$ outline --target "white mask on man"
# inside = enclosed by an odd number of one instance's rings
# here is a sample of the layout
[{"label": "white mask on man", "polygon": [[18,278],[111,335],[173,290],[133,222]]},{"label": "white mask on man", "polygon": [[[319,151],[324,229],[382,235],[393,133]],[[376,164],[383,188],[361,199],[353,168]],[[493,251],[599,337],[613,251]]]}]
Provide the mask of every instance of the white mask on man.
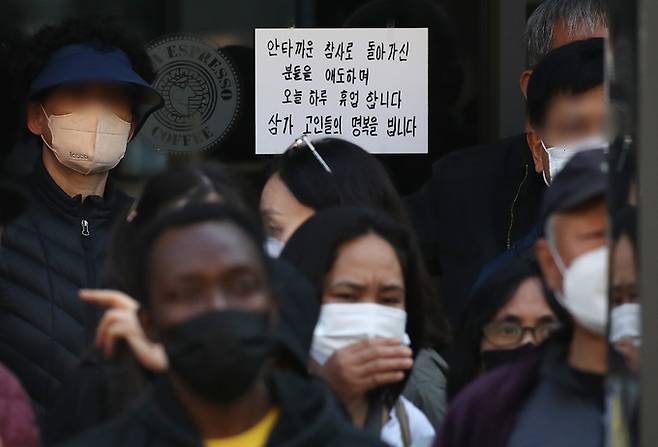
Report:
[{"label": "white mask on man", "polygon": [[608,257],[609,251],[607,246],[603,246],[597,249],[584,253],[573,260],[571,265],[567,268],[553,244],[549,243],[552,255],[563,277],[563,293],[555,292],[556,298],[575,320],[579,324],[590,331],[601,336],[605,335],[608,316]]},{"label": "white mask on man", "polygon": [[602,148],[607,148],[609,143],[604,137],[598,136],[594,136],[568,144],[551,147],[546,147],[542,139],[540,142],[543,148],[548,155],[550,180],[546,175],[545,170],[543,173],[544,182],[549,187],[551,182],[566,165],[571,158],[577,153],[583,150]]},{"label": "white mask on man", "polygon": [[48,115],[41,104],[42,110],[47,119],[51,137],[51,144],[41,135],[42,140],[52,151],[59,162],[63,165],[79,173],[86,175],[108,171],[115,167],[124,156],[131,129],[131,123],[123,120],[114,113],[99,105],[93,105],[83,110],[62,115]]},{"label": "white mask on man", "polygon": [[322,305],[318,322],[315,327],[311,350],[311,357],[320,364],[324,364],[334,352],[364,339],[378,337],[399,339],[404,345],[410,345],[410,340],[406,332],[406,325],[407,315],[405,311],[397,308],[371,303],[334,303]]}]

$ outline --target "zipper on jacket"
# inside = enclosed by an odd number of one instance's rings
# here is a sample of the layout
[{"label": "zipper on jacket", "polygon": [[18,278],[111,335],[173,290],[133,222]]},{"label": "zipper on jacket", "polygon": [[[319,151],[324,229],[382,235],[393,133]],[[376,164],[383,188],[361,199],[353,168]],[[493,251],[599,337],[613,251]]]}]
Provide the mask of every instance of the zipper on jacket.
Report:
[{"label": "zipper on jacket", "polygon": [[90,235],[89,228],[89,224],[87,220],[86,219],[82,219],[81,222],[81,234],[84,236],[88,236]]},{"label": "zipper on jacket", "polygon": [[522,188],[528,176],[528,164],[523,165],[525,170],[523,179],[519,185],[510,210],[510,222],[507,235],[507,250],[511,250],[511,237],[514,221],[514,210],[520,194]]},{"label": "zipper on jacket", "polygon": [[[85,272],[84,287],[93,288],[99,287],[96,281],[96,269],[94,263],[94,236],[91,235],[90,224],[87,218],[91,212],[87,200],[82,205],[79,216],[81,228],[81,240],[84,258],[85,268]],[[91,342],[95,336],[95,322],[97,322],[97,311],[96,307],[87,303],[82,303],[83,323],[86,341]]]}]

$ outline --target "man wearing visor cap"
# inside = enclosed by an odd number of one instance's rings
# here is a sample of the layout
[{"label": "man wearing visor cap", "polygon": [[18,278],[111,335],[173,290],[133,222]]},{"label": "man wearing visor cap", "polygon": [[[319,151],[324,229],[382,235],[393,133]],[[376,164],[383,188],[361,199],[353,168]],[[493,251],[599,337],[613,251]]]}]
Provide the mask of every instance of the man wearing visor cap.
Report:
[{"label": "man wearing visor cap", "polygon": [[579,447],[604,445],[604,385],[607,369],[607,348],[606,332],[608,313],[608,222],[606,196],[608,181],[607,155],[603,149],[582,150],[572,157],[554,178],[542,201],[541,218],[543,234],[535,246],[537,259],[548,286],[572,319],[572,327],[566,327],[556,333],[540,348],[516,362],[493,370],[468,386],[452,402],[438,438],[438,446],[552,446]]},{"label": "man wearing visor cap", "polygon": [[109,21],[87,19],[68,21],[60,25],[46,27],[32,37],[24,54],[22,81],[26,83],[26,126],[41,144],[41,154],[30,174],[20,182],[29,201],[27,211],[4,229],[0,246],[0,360],[19,377],[31,398],[41,425],[47,417],[47,411],[57,397],[59,388],[77,366],[83,354],[92,343],[101,310],[79,300],[78,291],[82,288],[98,288],[102,286],[102,274],[109,236],[114,220],[131,206],[131,198],[115,188],[108,174],[123,158],[128,143],[133,139],[148,116],[162,105],[162,98],[149,84],[153,76],[151,63],[143,47]]}]

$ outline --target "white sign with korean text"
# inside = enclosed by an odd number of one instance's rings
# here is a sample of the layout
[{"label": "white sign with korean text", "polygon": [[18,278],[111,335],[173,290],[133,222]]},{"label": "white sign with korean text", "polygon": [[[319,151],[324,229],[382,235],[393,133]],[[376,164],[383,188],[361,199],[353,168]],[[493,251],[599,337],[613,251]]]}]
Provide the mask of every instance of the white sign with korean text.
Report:
[{"label": "white sign with korean text", "polygon": [[341,138],[354,142],[369,152],[379,154],[428,153],[428,33],[426,28],[400,28],[310,29],[288,28],[284,29],[255,29],[255,60],[256,78],[255,103],[256,154],[275,154],[284,152],[296,138],[304,134],[312,140],[327,137]]}]

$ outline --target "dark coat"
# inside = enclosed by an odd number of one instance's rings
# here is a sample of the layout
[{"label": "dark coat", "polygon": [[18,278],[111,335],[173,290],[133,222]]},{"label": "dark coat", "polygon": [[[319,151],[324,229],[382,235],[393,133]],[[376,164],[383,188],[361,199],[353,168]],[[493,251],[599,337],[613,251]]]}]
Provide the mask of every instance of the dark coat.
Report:
[{"label": "dark coat", "polygon": [[535,172],[530,150],[524,134],[506,139],[494,144],[463,149],[450,154],[434,164],[431,179],[418,191],[404,200],[431,273],[441,275],[441,291],[448,315],[453,325],[457,322],[466,300],[483,266],[497,255],[513,247],[513,242],[524,239],[537,223],[544,183],[541,177]]},{"label": "dark coat", "polygon": [[468,386],[455,399],[450,406],[441,431],[438,436],[437,447],[473,447],[477,446],[506,447],[511,445],[564,446],[598,446],[604,443],[604,376],[576,370],[569,365],[567,360],[568,344],[563,340],[556,338],[515,363],[493,370]]},{"label": "dark coat", "polygon": [[123,340],[118,340],[112,359],[106,359],[100,350],[94,351],[83,357],[81,365],[75,370],[63,384],[49,409],[49,415],[42,426],[42,438],[45,445],[52,445],[72,438],[121,414],[135,404],[148,387],[154,375],[142,368],[128,344]]},{"label": "dark coat", "polygon": [[[365,433],[354,428],[339,407],[334,397],[326,386],[317,380],[304,378],[298,375],[289,373],[274,373],[270,385],[270,389],[273,399],[280,410],[280,414],[267,442],[267,446],[352,447],[385,446],[379,440],[369,438]],[[63,445],[67,447],[112,447],[116,446],[129,447],[201,447],[203,442],[175,395],[169,381],[163,378],[154,388],[138,407],[126,414],[84,434],[77,439]]]},{"label": "dark coat", "polygon": [[0,440],[3,446],[37,447],[39,444],[39,434],[30,401],[27,395],[16,378],[5,368],[0,365]]},{"label": "dark coat", "polygon": [[451,403],[437,438],[437,447],[505,447],[514,428],[516,419],[528,396],[537,384],[544,350],[538,349],[519,362],[497,368],[478,379],[465,388]]},{"label": "dark coat", "polygon": [[0,248],[0,360],[19,377],[32,400],[41,421],[60,386],[77,366],[83,353],[91,343],[102,310],[93,305],[82,302],[78,296],[79,289],[85,287],[93,288],[101,286],[101,272],[106,256],[106,247],[114,220],[131,204],[131,198],[113,187],[112,182],[108,180],[104,197],[92,196],[83,201],[80,196],[71,198],[55,183],[39,159],[32,174],[23,180],[22,184],[30,202],[27,210],[3,230]]}]

